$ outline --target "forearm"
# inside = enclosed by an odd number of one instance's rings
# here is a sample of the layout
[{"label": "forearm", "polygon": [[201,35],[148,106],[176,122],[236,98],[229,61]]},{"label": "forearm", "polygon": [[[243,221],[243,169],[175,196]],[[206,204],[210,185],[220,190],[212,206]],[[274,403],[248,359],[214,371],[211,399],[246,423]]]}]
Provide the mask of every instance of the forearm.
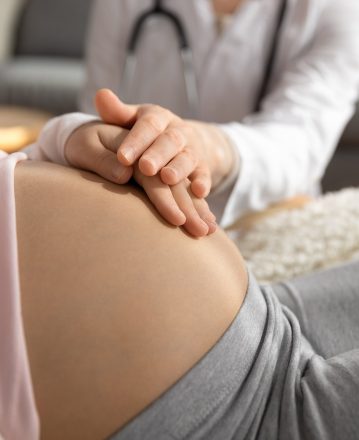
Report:
[{"label": "forearm", "polygon": [[340,7],[334,2],[329,2],[320,22],[320,31],[309,49],[291,60],[284,66],[281,75],[274,78],[268,94],[262,102],[260,112],[248,116],[241,121],[220,125],[231,139],[241,158],[240,175],[227,202],[221,222],[222,227],[230,225],[244,213],[250,211],[262,210],[270,204],[300,194],[314,194],[330,160],[343,128],[353,112],[353,104],[357,98],[359,75],[359,54],[358,50],[359,34],[356,26],[359,9],[356,2],[345,2]]}]

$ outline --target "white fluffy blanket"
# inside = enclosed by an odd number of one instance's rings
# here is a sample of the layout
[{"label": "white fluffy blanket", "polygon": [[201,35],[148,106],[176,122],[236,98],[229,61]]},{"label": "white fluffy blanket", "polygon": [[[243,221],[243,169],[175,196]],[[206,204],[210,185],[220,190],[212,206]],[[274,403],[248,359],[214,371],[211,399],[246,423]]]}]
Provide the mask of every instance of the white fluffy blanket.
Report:
[{"label": "white fluffy blanket", "polygon": [[329,193],[299,209],[279,213],[264,219],[246,232],[240,231],[232,231],[228,233],[235,242],[245,258],[249,267],[262,283],[280,281],[311,272],[336,265],[340,263],[359,258],[359,188],[357,189],[347,189],[334,193]]}]

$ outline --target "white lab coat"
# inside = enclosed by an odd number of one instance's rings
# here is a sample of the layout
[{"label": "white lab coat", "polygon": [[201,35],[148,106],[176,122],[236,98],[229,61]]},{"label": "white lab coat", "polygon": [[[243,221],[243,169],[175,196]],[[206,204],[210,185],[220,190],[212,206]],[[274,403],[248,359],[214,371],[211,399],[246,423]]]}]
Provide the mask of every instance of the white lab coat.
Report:
[{"label": "white lab coat", "polygon": [[[288,10],[281,35],[268,94],[262,103],[260,112],[254,115],[253,108],[261,82],[281,0],[247,0],[234,16],[222,35],[218,36],[215,17],[209,0],[166,0],[165,6],[177,13],[186,27],[194,54],[194,64],[199,90],[199,120],[218,123],[227,134],[240,158],[239,172],[208,199],[222,226],[228,226],[247,211],[264,209],[268,204],[299,194],[313,194],[317,188],[343,129],[352,114],[359,87],[359,0],[288,0]],[[94,113],[93,97],[97,89],[107,87],[134,103],[150,102],[159,104],[184,117],[188,111],[182,66],[178,53],[178,41],[169,22],[156,18],[150,21],[139,46],[137,71],[127,91],[121,90],[121,77],[129,34],[138,15],[151,6],[152,0],[95,0],[88,41],[86,86],[81,98],[81,108],[86,113]],[[44,155],[53,160],[64,164],[63,147],[67,137],[75,128],[89,119],[86,115],[70,114],[51,121],[43,132],[33,153],[33,157]]]}]

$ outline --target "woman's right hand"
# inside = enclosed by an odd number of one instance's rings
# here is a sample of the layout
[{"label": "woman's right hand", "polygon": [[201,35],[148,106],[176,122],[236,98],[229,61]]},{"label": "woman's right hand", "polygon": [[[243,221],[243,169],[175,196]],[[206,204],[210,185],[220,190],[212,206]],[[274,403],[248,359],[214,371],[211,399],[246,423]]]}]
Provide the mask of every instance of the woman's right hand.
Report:
[{"label": "woman's right hand", "polygon": [[142,174],[137,163],[132,167],[126,167],[117,160],[117,150],[129,131],[116,126],[97,121],[86,124],[74,131],[67,141],[65,148],[65,157],[72,166],[93,172],[114,183],[125,184],[133,177],[143,189],[161,216],[169,223],[176,226],[183,226],[186,231],[193,236],[200,237],[213,233],[216,229],[215,217],[211,212],[206,201],[198,198],[193,195],[190,188],[190,181],[186,179],[175,185],[169,186],[163,183],[159,175],[149,177]]}]

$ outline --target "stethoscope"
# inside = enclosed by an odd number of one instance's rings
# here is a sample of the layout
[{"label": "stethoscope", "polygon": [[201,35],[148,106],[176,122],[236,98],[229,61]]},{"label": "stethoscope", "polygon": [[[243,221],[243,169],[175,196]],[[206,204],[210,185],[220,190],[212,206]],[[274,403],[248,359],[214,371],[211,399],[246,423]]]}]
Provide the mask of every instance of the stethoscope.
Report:
[{"label": "stethoscope", "polygon": [[[131,80],[134,76],[136,69],[137,60],[136,51],[143,30],[148,19],[154,16],[162,17],[168,20],[173,26],[176,32],[179,44],[179,51],[182,62],[187,97],[189,108],[189,117],[194,118],[198,115],[199,101],[198,87],[194,67],[192,50],[190,46],[186,31],[179,17],[174,13],[164,8],[162,0],[155,0],[153,7],[139,16],[134,25],[128,42],[121,84],[122,96],[125,95]],[[262,81],[254,108],[255,113],[259,111],[262,100],[266,95],[273,70],[282,27],[288,4],[288,0],[282,0],[278,13],[276,25],[267,59]]]}]

